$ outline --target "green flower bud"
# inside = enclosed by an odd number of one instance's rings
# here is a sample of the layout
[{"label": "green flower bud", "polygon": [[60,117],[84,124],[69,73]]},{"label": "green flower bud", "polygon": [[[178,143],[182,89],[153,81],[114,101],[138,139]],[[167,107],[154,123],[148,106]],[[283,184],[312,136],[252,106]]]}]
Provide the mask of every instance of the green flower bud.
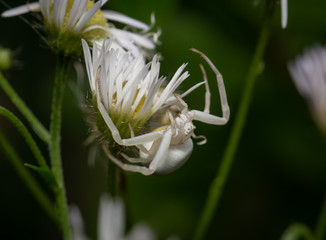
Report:
[{"label": "green flower bud", "polygon": [[0,47],[0,71],[8,70],[12,65],[12,54],[11,50],[4,48]]}]

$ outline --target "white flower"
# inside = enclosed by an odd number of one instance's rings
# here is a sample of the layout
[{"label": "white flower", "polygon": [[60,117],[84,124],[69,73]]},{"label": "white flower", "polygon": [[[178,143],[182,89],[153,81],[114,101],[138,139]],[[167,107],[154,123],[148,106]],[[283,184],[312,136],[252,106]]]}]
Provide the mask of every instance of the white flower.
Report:
[{"label": "white flower", "polygon": [[[146,64],[143,56],[134,57],[130,52],[127,52],[120,48],[115,48],[114,42],[110,41],[105,41],[100,47],[95,43],[93,46],[92,56],[87,43],[83,40],[83,46],[87,71],[90,85],[94,98],[99,95],[105,110],[119,131],[122,138],[130,137],[129,123],[136,134],[149,119],[154,114],[169,102],[178,86],[189,76],[188,72],[183,72],[186,64],[181,65],[165,88],[162,88],[166,78],[160,76],[160,63],[156,54],[153,58],[152,61]],[[200,85],[195,85],[193,89]],[[101,116],[105,118],[108,116]]]},{"label": "white flower", "polygon": [[88,240],[90,239],[86,236],[84,228],[84,225],[81,213],[78,207],[74,205],[73,205],[69,207],[69,218],[72,230],[72,240]]},{"label": "white flower", "polygon": [[326,132],[326,48],[321,46],[315,46],[311,48],[306,50],[305,50],[304,54],[289,64],[289,70],[292,77],[298,89],[301,94],[307,101],[309,105],[311,111],[316,121],[320,128]]},{"label": "white flower", "polygon": [[[139,21],[114,11],[104,10],[99,10],[108,0],[100,0],[96,2],[89,0],[39,0],[39,1],[26,4],[6,11],[2,13],[1,17],[10,17],[32,12],[41,12],[44,20],[45,27],[49,40],[49,44],[60,51],[68,55],[80,51],[80,39],[86,39],[89,43],[95,41],[102,41],[105,37],[109,37],[115,40],[121,47],[132,50],[135,55],[143,53],[143,50],[153,50],[155,46],[154,40],[157,40],[157,35],[148,32],[151,27]],[[130,28],[141,30],[143,33],[129,32],[131,31],[117,29],[111,22],[107,22],[107,20],[123,23]],[[151,21],[154,23],[154,17]]]},{"label": "white flower", "polygon": [[118,198],[112,199],[108,195],[104,195],[101,199],[98,220],[98,236],[99,240],[151,240],[156,238],[152,230],[146,225],[142,223],[137,224],[132,228],[127,236],[124,236],[125,220],[125,215],[124,206],[122,200]]},{"label": "white flower", "polygon": [[[156,238],[154,233],[145,223],[140,223],[134,226],[125,237],[125,212],[123,203],[121,199],[117,198],[113,199],[107,195],[103,195],[100,200],[99,213],[98,211],[97,234],[99,240],[155,240]],[[72,229],[72,240],[85,240],[89,239],[86,235],[84,231],[83,222],[79,209],[76,207],[71,207],[69,213]]]},{"label": "white flower", "polygon": [[288,17],[288,1],[286,0],[281,0],[281,16],[282,28],[285,29],[287,25]]},{"label": "white flower", "polygon": [[[130,51],[136,57],[140,55],[149,56],[148,50],[155,50],[155,44],[159,42],[158,38],[161,34],[159,30],[157,33],[150,33],[149,31],[155,23],[155,18],[152,13],[151,20],[151,26],[145,24],[137,20],[131,18],[120,13],[114,11],[108,10],[102,10],[104,17],[109,20],[123,23],[127,26],[132,28],[141,30],[142,34],[137,33],[119,29],[115,27],[110,21],[109,26],[106,30],[110,39],[113,39],[116,43],[118,45],[128,51]],[[99,41],[98,44],[102,44]]]}]

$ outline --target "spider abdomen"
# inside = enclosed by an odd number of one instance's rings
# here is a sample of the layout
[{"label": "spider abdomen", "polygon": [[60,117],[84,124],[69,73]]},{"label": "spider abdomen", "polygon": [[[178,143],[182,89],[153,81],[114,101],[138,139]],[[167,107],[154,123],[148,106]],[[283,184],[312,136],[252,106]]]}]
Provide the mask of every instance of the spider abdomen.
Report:
[{"label": "spider abdomen", "polygon": [[193,143],[191,138],[189,138],[183,143],[176,145],[170,145],[170,147],[165,158],[160,164],[154,173],[156,175],[165,175],[170,173],[176,170],[182,166],[189,158],[192,152],[193,148]]}]

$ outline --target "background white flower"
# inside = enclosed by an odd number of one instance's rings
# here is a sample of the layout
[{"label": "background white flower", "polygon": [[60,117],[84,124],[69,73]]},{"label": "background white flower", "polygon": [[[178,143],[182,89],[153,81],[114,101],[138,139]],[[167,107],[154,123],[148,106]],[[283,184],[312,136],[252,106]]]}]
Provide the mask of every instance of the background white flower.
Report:
[{"label": "background white flower", "polygon": [[[129,232],[126,236],[125,233],[125,211],[123,203],[120,198],[111,198],[110,196],[103,194],[100,200],[100,203],[98,215],[97,230],[98,239],[101,240],[155,240],[156,238],[155,234],[149,226],[143,223],[136,224]],[[81,214],[78,208],[73,205],[70,209],[69,213],[72,229],[72,240],[87,240],[89,239],[85,233]]]},{"label": "background white flower", "polygon": [[309,105],[311,111],[317,123],[321,128],[322,130],[326,131],[326,48],[318,45],[304,51],[303,55],[299,56],[293,62],[289,63],[289,70],[292,77],[298,89],[301,94],[307,101]]},{"label": "background white flower", "polygon": [[[49,38],[49,43],[57,49],[65,51],[68,55],[71,52],[75,53],[77,46],[73,46],[72,44],[80,46],[80,39],[83,38],[88,42],[99,41],[103,41],[105,37],[109,37],[115,40],[116,43],[127,50],[131,50],[134,55],[145,54],[149,50],[154,50],[159,33],[148,33],[151,27],[144,23],[117,12],[110,10],[99,10],[108,0],[100,0],[96,2],[89,0],[40,0],[37,2],[30,3],[14,8],[10,9],[2,13],[1,17],[11,17],[31,12],[41,12],[43,16],[45,28]],[[112,21],[125,24],[128,28],[135,31],[122,30],[115,27],[113,23],[107,21]],[[152,15],[152,26],[155,21]],[[137,34],[136,30],[142,31]],[[73,48],[71,51],[69,48]]]},{"label": "background white flower", "polygon": [[286,0],[281,0],[281,16],[282,28],[285,29],[287,25],[288,17],[288,1]]}]

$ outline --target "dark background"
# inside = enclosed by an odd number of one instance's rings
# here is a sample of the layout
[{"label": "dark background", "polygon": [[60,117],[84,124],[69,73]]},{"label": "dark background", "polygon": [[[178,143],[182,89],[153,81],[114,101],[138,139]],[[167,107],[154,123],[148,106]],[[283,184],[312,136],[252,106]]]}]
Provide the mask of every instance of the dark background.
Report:
[{"label": "dark background", "polygon": [[[207,239],[279,239],[284,230],[293,222],[303,222],[313,229],[320,209],[326,184],[325,139],[316,127],[305,102],[298,93],[288,73],[287,63],[307,47],[317,43],[324,44],[326,39],[326,20],[325,16],[326,2],[322,0],[289,0],[289,15],[288,28],[281,30],[280,6],[276,7],[271,36],[264,59],[264,71],[257,81],[249,114],[233,167],[218,209],[210,226]],[[198,65],[202,60],[187,49],[194,47],[206,53],[223,74],[231,110],[231,118],[227,126],[216,126],[195,122],[197,135],[204,134],[208,140],[206,145],[194,147],[193,154],[185,166],[170,175],[161,177],[153,176],[146,177],[139,174],[127,174],[127,228],[140,221],[148,223],[158,235],[158,239],[165,239],[172,234],[184,239],[191,239],[206,198],[209,186],[216,173],[229,136],[259,32],[263,8],[263,2],[254,7],[254,1],[221,0],[217,1],[203,0],[180,1],[174,0],[155,1],[147,0],[111,0],[104,6],[148,23],[151,12],[155,12],[157,25],[163,32],[158,50],[164,57],[161,66],[161,74],[170,77],[182,63],[189,62],[187,69],[191,75],[178,90],[183,91],[203,79]],[[0,19],[0,45],[13,50],[15,59],[14,66],[5,75],[10,82],[45,126],[49,125],[50,108],[55,67],[55,56],[45,45],[31,27],[18,18]],[[106,189],[105,160],[101,159],[92,167],[88,167],[87,158],[89,149],[82,144],[88,135],[85,119],[72,88],[66,88],[64,101],[62,145],[64,170],[69,204],[77,204],[82,211],[88,235],[94,237],[96,230],[96,220],[99,195]],[[60,239],[57,229],[44,213],[0,150],[0,239]],[[0,119],[1,128],[26,162],[34,163],[32,155],[19,134],[6,120]],[[191,109],[204,109],[204,87],[187,96],[186,101]],[[212,92],[212,112],[220,115],[220,108],[214,76],[206,66]],[[0,105],[7,107],[23,119],[4,93],[0,90]],[[11,6],[19,6],[26,1],[9,1]],[[73,72],[68,85],[76,83]],[[46,146],[39,142],[43,152],[47,154]],[[7,9],[0,3],[0,12]],[[82,91],[86,95],[90,90]]]}]

